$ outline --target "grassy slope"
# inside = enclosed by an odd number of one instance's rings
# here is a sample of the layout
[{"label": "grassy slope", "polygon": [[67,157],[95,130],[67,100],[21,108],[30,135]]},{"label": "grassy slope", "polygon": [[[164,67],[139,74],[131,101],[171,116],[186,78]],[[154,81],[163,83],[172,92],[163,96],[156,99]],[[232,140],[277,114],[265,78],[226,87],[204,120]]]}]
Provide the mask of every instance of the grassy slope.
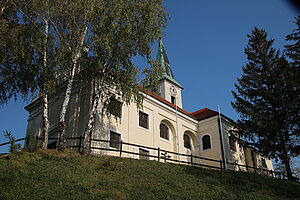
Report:
[{"label": "grassy slope", "polygon": [[20,152],[7,157],[0,157],[0,199],[103,199],[203,199],[207,200],[214,199],[249,199],[253,200],[258,199],[276,199],[280,200],[289,199],[300,199],[300,184],[252,174],[233,172],[223,172],[173,164],[165,164],[154,161],[144,161],[131,159],[108,157],[82,156],[73,152],[59,153],[55,151],[32,153]]}]

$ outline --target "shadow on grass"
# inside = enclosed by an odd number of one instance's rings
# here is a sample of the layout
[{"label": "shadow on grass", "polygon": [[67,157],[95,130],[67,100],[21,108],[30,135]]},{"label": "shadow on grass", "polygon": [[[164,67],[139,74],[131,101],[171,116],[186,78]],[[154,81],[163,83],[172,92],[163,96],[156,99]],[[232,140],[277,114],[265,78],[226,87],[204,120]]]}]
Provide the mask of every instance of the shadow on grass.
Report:
[{"label": "shadow on grass", "polygon": [[252,199],[257,199],[254,197],[262,197],[266,199],[296,199],[300,200],[300,184],[286,180],[282,180],[275,178],[257,174],[244,172],[224,171],[211,170],[202,168],[194,167],[182,166],[186,168],[185,171],[186,173],[195,177],[200,181],[209,184],[215,184],[214,189],[219,190],[218,185],[223,185],[227,192],[231,192],[237,197],[241,197],[247,195],[251,194]]}]

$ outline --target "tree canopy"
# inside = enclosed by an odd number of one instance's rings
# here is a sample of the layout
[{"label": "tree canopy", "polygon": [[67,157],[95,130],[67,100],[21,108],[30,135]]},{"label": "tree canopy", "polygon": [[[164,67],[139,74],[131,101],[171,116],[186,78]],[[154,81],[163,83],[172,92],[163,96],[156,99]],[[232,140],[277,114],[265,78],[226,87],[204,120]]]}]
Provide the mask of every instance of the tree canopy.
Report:
[{"label": "tree canopy", "polygon": [[[15,33],[1,41],[2,50],[10,53],[3,52],[5,56],[0,58],[0,103],[5,103],[12,97],[20,94],[25,97],[35,94],[38,89],[44,100],[44,114],[45,124],[47,124],[47,95],[53,93],[55,87],[61,86],[65,83],[65,93],[59,117],[60,134],[60,149],[64,150],[66,146],[66,127],[65,118],[71,95],[74,80],[92,83],[94,79],[95,94],[96,98],[92,104],[90,118],[91,122],[98,104],[97,100],[109,101],[111,94],[105,93],[105,88],[113,87],[125,104],[132,102],[140,105],[143,97],[140,91],[140,87],[136,87],[141,73],[156,76],[154,72],[159,70],[151,56],[151,44],[162,37],[163,30],[166,26],[168,15],[162,5],[162,0],[80,0],[76,1],[64,0],[24,0],[20,1],[8,0],[0,4],[6,14],[1,13],[1,27],[7,27],[8,23],[12,29],[4,28],[0,33],[9,31]],[[145,58],[150,65],[143,70],[132,62],[132,58],[138,55]],[[88,128],[89,132],[93,123],[89,122]]]}]

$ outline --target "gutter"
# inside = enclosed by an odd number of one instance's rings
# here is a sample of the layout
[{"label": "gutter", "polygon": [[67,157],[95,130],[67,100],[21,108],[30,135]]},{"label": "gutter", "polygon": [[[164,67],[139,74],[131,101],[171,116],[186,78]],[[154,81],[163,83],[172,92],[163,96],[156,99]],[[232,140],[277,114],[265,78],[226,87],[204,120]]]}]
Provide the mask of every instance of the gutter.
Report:
[{"label": "gutter", "polygon": [[225,150],[223,142],[224,141],[223,136],[223,128],[221,118],[220,107],[218,104],[218,125],[220,140],[221,150],[223,162],[224,168],[226,172],[227,170],[227,160],[225,154]]}]

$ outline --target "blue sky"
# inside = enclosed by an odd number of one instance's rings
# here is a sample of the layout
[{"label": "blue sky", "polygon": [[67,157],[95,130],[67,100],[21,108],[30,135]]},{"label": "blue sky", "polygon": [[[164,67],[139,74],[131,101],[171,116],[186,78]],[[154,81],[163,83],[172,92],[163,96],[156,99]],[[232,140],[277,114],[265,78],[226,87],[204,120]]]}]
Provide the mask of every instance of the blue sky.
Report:
[{"label": "blue sky", "polygon": [[[292,22],[299,13],[289,5],[287,0],[212,0],[208,1],[196,0],[166,0],[164,4],[171,16],[171,19],[165,32],[163,40],[175,78],[184,87],[183,94],[183,108],[188,111],[191,112],[207,107],[216,111],[220,104],[222,113],[235,120],[238,120],[238,115],[231,106],[232,96],[231,92],[234,88],[234,84],[236,80],[241,74],[241,68],[247,61],[243,51],[248,41],[247,36],[255,26],[264,29],[269,33],[269,37],[275,39],[275,47],[282,49],[285,43],[284,39],[295,27]],[[17,101],[12,101],[8,104],[0,107],[0,143],[7,141],[1,133],[6,130],[11,131],[18,138],[25,136],[27,123],[28,114],[23,108],[29,102]],[[154,51],[155,53],[158,45],[154,45]]]}]

